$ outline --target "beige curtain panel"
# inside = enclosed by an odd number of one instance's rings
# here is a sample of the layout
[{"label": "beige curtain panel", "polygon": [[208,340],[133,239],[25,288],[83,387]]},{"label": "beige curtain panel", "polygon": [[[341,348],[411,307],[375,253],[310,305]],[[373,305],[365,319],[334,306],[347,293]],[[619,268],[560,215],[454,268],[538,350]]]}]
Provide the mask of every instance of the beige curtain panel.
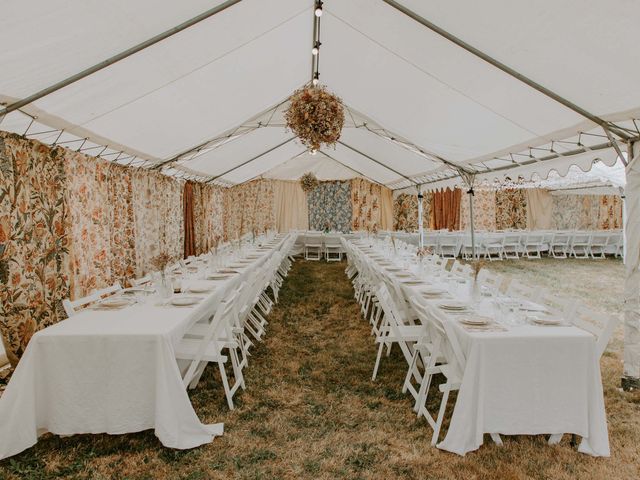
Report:
[{"label": "beige curtain panel", "polygon": [[301,187],[299,181],[295,181],[273,180],[274,202],[274,210],[277,232],[287,232],[291,230],[309,230],[309,220],[306,194]]},{"label": "beige curtain panel", "polygon": [[527,228],[530,230],[545,230],[553,228],[552,221],[553,198],[549,191],[544,189],[526,189],[527,201]]},{"label": "beige curtain panel", "polygon": [[381,229],[390,231],[393,230],[393,192],[390,188],[382,187],[381,192],[380,221]]}]

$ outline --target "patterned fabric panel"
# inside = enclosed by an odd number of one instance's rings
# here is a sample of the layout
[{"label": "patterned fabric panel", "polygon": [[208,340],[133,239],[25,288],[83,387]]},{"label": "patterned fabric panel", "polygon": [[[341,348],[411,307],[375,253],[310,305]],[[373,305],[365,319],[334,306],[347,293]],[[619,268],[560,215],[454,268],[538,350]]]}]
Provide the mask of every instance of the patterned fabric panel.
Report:
[{"label": "patterned fabric panel", "polygon": [[[401,194],[394,199],[394,230],[409,232],[418,232],[418,200],[417,195]],[[430,223],[432,202],[431,199],[431,192],[423,193],[423,228],[428,230]]]},{"label": "patterned fabric panel", "polygon": [[372,231],[380,228],[381,220],[381,186],[361,178],[351,179],[352,224],[351,227],[353,231]]},{"label": "patterned fabric panel", "polygon": [[504,189],[495,192],[496,229],[500,230],[515,229],[526,229],[527,225],[527,201],[526,192],[522,189]]},{"label": "patterned fabric panel", "polygon": [[308,193],[309,227],[312,230],[324,230],[326,229],[347,232],[351,231],[352,219],[351,181],[331,181],[329,182],[322,182],[312,191]]},{"label": "patterned fabric panel", "polygon": [[16,135],[0,132],[0,328],[12,365],[22,355],[30,339],[35,332],[65,318],[60,302],[68,296],[71,270],[68,229],[70,218],[65,196],[65,185],[64,150],[60,148],[51,149],[37,142],[25,140]]},{"label": "patterned fabric panel", "polygon": [[[473,210],[474,226],[475,230],[496,231],[496,206],[495,191],[491,190],[475,190],[473,201]],[[469,196],[463,189],[461,201],[460,224],[460,229],[463,230],[470,228],[470,201]]]},{"label": "patterned fabric panel", "polygon": [[226,189],[224,193],[224,235],[227,240],[233,240],[254,231],[258,234],[275,228],[274,201],[273,184],[271,180],[261,179]]}]

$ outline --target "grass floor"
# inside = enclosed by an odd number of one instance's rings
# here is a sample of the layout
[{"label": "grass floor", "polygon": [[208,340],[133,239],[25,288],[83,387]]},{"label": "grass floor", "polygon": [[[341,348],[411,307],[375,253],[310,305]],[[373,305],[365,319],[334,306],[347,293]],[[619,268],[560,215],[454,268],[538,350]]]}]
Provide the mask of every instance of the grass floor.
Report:
[{"label": "grass floor", "polygon": [[[204,423],[225,422],[225,435],[208,445],[188,451],[165,450],[151,431],[120,436],[82,435],[64,438],[45,434],[35,447],[0,463],[0,478],[15,479],[75,478],[98,479],[124,478],[135,479],[291,479],[295,478],[350,479],[410,478],[415,479],[640,479],[640,396],[618,390],[622,366],[619,340],[603,357],[602,368],[612,454],[610,459],[596,459],[577,453],[566,438],[561,445],[549,447],[542,436],[507,437],[501,449],[488,441],[477,451],[461,457],[429,447],[431,429],[414,415],[410,396],[400,393],[406,366],[398,351],[383,361],[377,382],[369,380],[376,352],[367,323],[361,318],[342,265],[298,261],[281,291],[281,303],[271,312],[267,338],[254,350],[246,376],[247,389],[236,397],[237,410],[229,411],[213,368],[208,368],[199,387],[190,395],[197,412]],[[546,286],[580,298],[596,308],[620,313],[622,268],[618,261],[520,261],[492,263],[488,267],[538,286]]]}]

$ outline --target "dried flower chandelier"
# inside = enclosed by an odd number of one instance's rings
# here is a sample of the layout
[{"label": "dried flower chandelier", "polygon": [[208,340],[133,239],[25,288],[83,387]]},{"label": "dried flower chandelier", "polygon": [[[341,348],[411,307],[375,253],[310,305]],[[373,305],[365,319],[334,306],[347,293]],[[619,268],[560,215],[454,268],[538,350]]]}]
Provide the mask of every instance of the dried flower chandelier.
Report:
[{"label": "dried flower chandelier", "polygon": [[285,114],[288,129],[295,133],[302,143],[310,149],[313,154],[323,145],[332,146],[339,140],[344,122],[344,109],[341,99],[330,92],[323,86],[319,85],[320,30],[320,21],[322,14],[322,1],[317,0],[314,7],[314,22],[312,52],[312,75],[311,84],[295,91],[290,98],[290,104]]}]

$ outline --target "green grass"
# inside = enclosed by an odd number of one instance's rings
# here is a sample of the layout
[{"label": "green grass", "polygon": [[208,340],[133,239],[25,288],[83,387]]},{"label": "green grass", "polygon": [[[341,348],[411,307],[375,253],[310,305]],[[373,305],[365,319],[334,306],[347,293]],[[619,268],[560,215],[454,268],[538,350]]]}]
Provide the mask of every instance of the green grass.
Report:
[{"label": "green grass", "polygon": [[[215,369],[208,367],[198,388],[190,393],[195,408],[203,423],[225,422],[225,434],[208,445],[184,452],[163,448],[151,431],[125,435],[79,435],[63,438],[45,434],[33,448],[0,463],[0,479],[360,479],[404,478],[411,479],[640,479],[640,396],[618,390],[622,364],[619,343],[602,360],[603,379],[609,423],[612,454],[611,459],[594,459],[576,452],[566,440],[559,446],[549,447],[542,436],[507,437],[503,449],[487,441],[478,451],[461,457],[429,447],[431,429],[413,413],[411,397],[400,392],[407,366],[397,350],[383,360],[376,383],[369,380],[376,352],[368,323],[362,319],[344,270],[345,264],[298,261],[281,290],[281,302],[271,312],[266,339],[253,350],[246,376],[247,390],[237,395],[235,411],[228,411]],[[542,261],[495,262],[487,267],[540,286],[549,286],[577,297],[595,307],[620,314],[622,268],[619,262]],[[435,407],[440,398],[433,398],[429,406]]]}]

